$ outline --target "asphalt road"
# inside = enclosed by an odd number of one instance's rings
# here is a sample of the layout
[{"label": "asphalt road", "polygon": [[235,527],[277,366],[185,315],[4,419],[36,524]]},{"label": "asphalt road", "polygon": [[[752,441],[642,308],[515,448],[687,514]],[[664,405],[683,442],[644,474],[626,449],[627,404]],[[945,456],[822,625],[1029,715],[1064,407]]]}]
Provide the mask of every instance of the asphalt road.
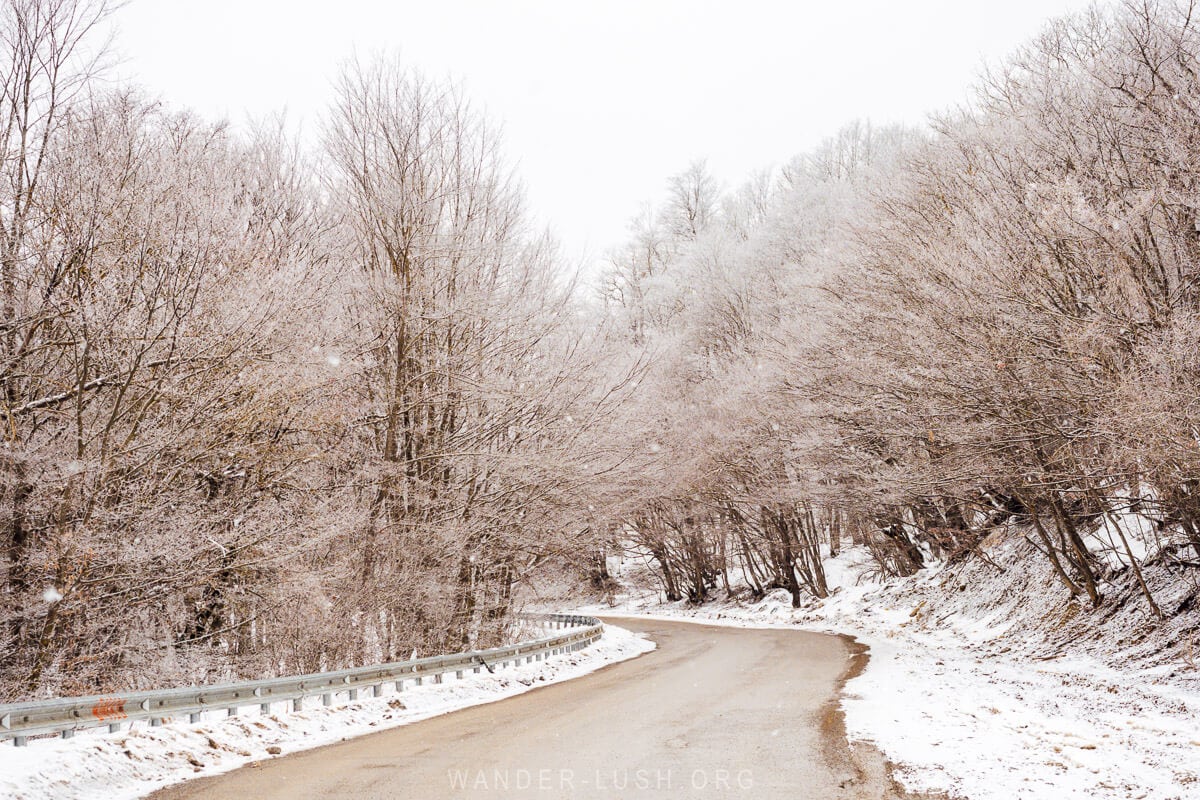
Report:
[{"label": "asphalt road", "polygon": [[659,645],[656,651],[571,681],[540,688],[519,696],[313,750],[285,756],[223,775],[178,785],[151,795],[158,800],[352,798],[356,800],[464,798],[709,798],[816,800],[877,800],[902,797],[890,783],[882,757],[870,748],[848,748],[835,700],[842,681],[866,660],[850,642],[834,636],[783,630],[756,630],[625,619],[613,622],[650,635]]}]

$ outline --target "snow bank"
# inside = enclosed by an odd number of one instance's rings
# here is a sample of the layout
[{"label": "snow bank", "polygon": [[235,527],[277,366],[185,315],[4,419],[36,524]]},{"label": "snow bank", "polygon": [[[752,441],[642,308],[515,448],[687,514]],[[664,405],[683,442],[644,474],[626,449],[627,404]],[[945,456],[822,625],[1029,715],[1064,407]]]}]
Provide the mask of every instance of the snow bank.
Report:
[{"label": "snow bank", "polygon": [[12,800],[69,800],[73,798],[112,800],[140,797],[159,788],[194,777],[217,774],[280,755],[410,723],[463,708],[514,696],[538,687],[578,677],[612,663],[632,658],[654,649],[654,642],[610,624],[599,641],[585,649],[490,674],[468,674],[460,681],[447,674],[444,684],[429,684],[376,698],[369,698],[325,708],[316,697],[307,701],[311,707],[299,712],[287,712],[288,703],[277,703],[269,717],[258,714],[257,705],[243,710],[244,716],[228,718],[221,712],[211,712],[201,724],[171,723],[155,729],[140,721],[133,729],[110,735],[103,728],[80,732],[74,738],[34,740],[26,747],[0,746],[0,796]]},{"label": "snow bank", "polygon": [[[867,671],[847,684],[843,702],[850,739],[874,742],[897,767],[896,776],[908,789],[980,800],[1064,800],[1068,798],[1175,800],[1200,800],[1200,674],[1177,643],[1195,622],[1186,615],[1164,625],[1152,619],[1136,598],[1101,613],[1065,603],[1065,595],[1048,580],[1020,573],[1020,552],[994,565],[980,563],[960,569],[933,567],[915,578],[883,584],[859,584],[863,555],[852,551],[826,563],[831,586],[838,587],[831,598],[794,610],[786,593],[778,590],[757,603],[712,602],[698,608],[683,603],[663,604],[655,590],[630,591],[615,598],[615,605],[583,609],[584,613],[624,612],[742,626],[791,627],[850,634],[871,648]],[[1172,587],[1159,586],[1159,597],[1173,603]]]}]

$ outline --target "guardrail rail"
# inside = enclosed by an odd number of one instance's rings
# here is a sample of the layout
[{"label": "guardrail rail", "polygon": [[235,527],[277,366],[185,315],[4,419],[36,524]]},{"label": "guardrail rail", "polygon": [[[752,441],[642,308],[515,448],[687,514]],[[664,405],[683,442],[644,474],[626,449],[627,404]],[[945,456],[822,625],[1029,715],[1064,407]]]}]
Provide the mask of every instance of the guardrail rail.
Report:
[{"label": "guardrail rail", "polygon": [[259,705],[263,714],[270,714],[272,703],[291,701],[293,711],[301,710],[305,698],[321,696],[324,706],[332,706],[336,693],[347,693],[349,702],[357,699],[359,690],[369,689],[376,698],[382,695],[389,683],[402,692],[406,680],[420,686],[426,678],[441,684],[444,675],[453,672],[460,680],[469,668],[473,673],[525,663],[581,649],[601,638],[604,625],[595,617],[563,614],[521,614],[519,618],[568,631],[509,646],[335,671],[252,681],[99,696],[63,698],[12,704],[0,704],[0,741],[11,738],[16,746],[24,746],[29,736],[56,733],[68,739],[79,729],[106,725],[115,733],[124,724],[147,719],[152,727],[161,725],[165,719],[187,714],[191,722],[199,722],[203,712],[225,710],[229,716],[236,716],[240,707]]}]

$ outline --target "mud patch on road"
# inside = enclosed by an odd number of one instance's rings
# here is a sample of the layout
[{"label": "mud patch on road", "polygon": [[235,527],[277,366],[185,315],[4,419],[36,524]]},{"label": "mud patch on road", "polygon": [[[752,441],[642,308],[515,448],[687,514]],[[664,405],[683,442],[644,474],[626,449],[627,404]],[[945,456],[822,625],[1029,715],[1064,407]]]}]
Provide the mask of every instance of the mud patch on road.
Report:
[{"label": "mud patch on road", "polygon": [[822,753],[831,769],[844,775],[840,782],[840,791],[835,800],[876,800],[963,800],[942,794],[911,793],[905,790],[895,777],[896,765],[886,759],[882,752],[868,742],[849,742],[843,712],[841,706],[841,697],[847,682],[863,673],[869,662],[869,647],[850,636],[838,634],[848,652],[846,666],[837,682],[835,695],[822,707],[818,721],[822,740]]}]

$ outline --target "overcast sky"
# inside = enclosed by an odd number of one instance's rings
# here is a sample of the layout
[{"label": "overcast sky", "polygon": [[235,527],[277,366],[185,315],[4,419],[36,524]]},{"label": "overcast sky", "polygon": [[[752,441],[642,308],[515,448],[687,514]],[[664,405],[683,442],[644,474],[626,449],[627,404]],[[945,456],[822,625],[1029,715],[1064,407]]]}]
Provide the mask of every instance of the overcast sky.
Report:
[{"label": "overcast sky", "polygon": [[855,118],[919,123],[927,113],[962,100],[985,61],[994,61],[1037,32],[1049,16],[1089,5],[1081,0],[830,0],[818,3],[780,0],[707,1],[703,0],[253,0],[135,0],[118,14],[118,48],[124,58],[120,71],[169,101],[235,122],[287,108],[289,117],[312,130],[330,96],[330,78],[347,55],[390,49],[431,75],[457,77],[474,100],[504,122],[507,149],[525,184],[533,213],[557,232],[574,261],[594,260],[623,238],[627,222],[645,201],[660,197],[667,177],[704,156],[716,176],[731,187],[756,169],[781,164]]}]

